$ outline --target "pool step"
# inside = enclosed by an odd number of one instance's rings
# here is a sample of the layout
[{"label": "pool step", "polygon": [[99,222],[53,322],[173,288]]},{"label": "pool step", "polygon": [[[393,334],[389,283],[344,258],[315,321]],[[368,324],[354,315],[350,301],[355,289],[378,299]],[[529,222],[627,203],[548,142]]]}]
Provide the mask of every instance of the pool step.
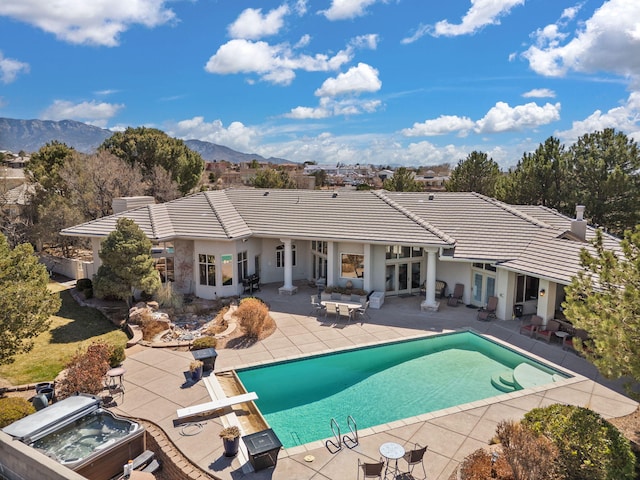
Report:
[{"label": "pool step", "polygon": [[498,374],[494,374],[491,379],[492,385],[499,390],[506,393],[512,392],[517,390],[517,385],[513,377],[513,371],[509,370]]}]

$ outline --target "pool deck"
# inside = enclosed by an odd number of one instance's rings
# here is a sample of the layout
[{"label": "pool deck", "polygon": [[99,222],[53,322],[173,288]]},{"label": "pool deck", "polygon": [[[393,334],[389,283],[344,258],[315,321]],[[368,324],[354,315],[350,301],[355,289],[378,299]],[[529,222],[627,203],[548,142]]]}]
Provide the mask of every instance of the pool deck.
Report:
[{"label": "pool deck", "polygon": [[[352,449],[345,448],[332,455],[321,441],[280,451],[277,467],[249,473],[238,457],[230,459],[224,456],[218,433],[224,426],[224,415],[211,416],[197,425],[175,424],[177,409],[210,401],[211,397],[202,380],[194,384],[186,380],[191,353],[137,346],[127,351],[124,395],[116,397],[115,413],[147,420],[161,427],[176,447],[189,461],[214,478],[225,480],[248,479],[297,480],[356,479],[358,460],[375,461],[380,459],[379,446],[386,442],[396,442],[410,449],[416,443],[429,446],[424,462],[429,480],[447,480],[463,458],[478,448],[487,447],[499,421],[507,419],[520,419],[530,409],[555,403],[565,403],[588,407],[608,418],[622,416],[634,412],[638,404],[623,394],[621,383],[607,381],[597,372],[596,368],[574,353],[563,350],[558,342],[548,343],[519,334],[518,320],[482,322],[476,320],[477,310],[463,306],[451,307],[443,301],[438,312],[420,312],[421,296],[387,298],[380,310],[368,309],[370,320],[347,323],[311,316],[310,296],[316,290],[300,284],[296,295],[278,295],[278,285],[266,285],[256,295],[269,303],[278,330],[270,337],[247,348],[218,350],[215,372],[254,364],[451,331],[470,329],[578,375],[544,387],[537,387],[372,428],[359,430],[360,444]],[[184,478],[207,478],[194,470]],[[337,419],[345,432],[346,419]],[[357,404],[352,413],[357,422]],[[327,417],[327,436],[330,431]]]}]

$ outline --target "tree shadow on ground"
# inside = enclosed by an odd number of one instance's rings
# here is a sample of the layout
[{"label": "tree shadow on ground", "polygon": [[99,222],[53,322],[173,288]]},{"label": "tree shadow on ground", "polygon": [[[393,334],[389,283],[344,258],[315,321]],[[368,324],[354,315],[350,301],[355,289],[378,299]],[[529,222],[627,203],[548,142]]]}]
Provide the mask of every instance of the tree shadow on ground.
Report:
[{"label": "tree shadow on ground", "polygon": [[258,342],[258,339],[254,337],[250,337],[243,335],[244,336],[237,337],[229,340],[226,344],[225,348],[230,349],[241,349],[248,348],[254,345]]},{"label": "tree shadow on ground", "polygon": [[90,339],[119,329],[106,317],[97,309],[91,307],[79,306],[69,291],[65,291],[60,294],[62,302],[62,306],[56,315],[69,320],[66,324],[55,328],[50,331],[51,335],[51,343],[72,343]]}]

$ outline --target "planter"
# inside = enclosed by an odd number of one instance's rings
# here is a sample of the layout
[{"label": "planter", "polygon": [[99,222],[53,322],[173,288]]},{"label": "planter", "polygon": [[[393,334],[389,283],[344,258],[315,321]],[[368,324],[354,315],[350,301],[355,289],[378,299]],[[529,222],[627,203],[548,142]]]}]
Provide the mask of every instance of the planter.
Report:
[{"label": "planter", "polygon": [[195,382],[199,381],[202,377],[203,371],[203,367],[201,366],[191,371],[191,377],[194,382]]},{"label": "planter", "polygon": [[233,439],[224,439],[223,437],[224,455],[227,457],[232,457],[236,456],[238,452],[239,446],[240,437],[237,437]]}]

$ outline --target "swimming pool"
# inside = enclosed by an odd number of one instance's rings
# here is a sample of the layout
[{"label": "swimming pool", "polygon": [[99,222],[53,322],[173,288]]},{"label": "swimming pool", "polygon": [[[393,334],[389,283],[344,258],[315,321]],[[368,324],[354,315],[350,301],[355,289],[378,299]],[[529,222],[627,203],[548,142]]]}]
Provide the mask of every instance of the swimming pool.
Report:
[{"label": "swimming pool", "polygon": [[286,448],[330,437],[330,419],[335,418],[345,431],[347,416],[352,415],[360,429],[382,424],[498,395],[506,391],[523,389],[513,377],[514,370],[522,372],[520,382],[529,386],[550,383],[567,375],[472,332],[459,332],[391,343],[237,370],[237,374],[247,391],[255,391],[258,395],[257,406]]}]

